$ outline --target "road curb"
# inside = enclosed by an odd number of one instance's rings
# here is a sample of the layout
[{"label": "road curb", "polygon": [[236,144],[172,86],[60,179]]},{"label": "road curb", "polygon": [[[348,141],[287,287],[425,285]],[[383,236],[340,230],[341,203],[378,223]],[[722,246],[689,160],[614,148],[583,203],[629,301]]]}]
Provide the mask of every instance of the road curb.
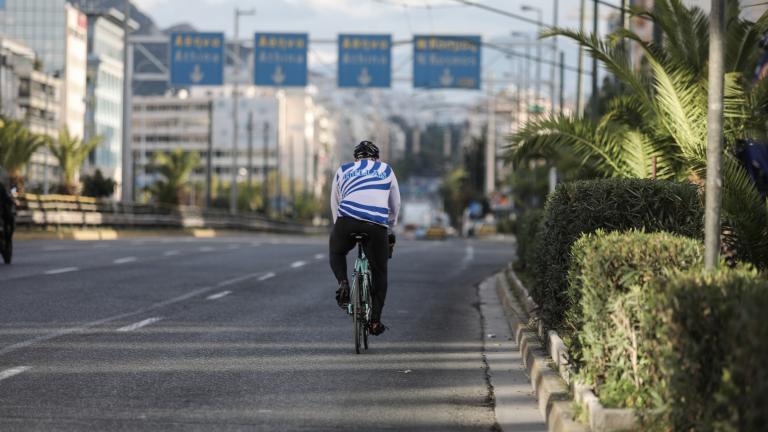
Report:
[{"label": "road curb", "polygon": [[534,391],[537,399],[540,411],[546,420],[548,431],[553,432],[586,432],[590,430],[586,425],[576,422],[574,404],[568,385],[553,369],[554,364],[546,354],[546,350],[537,334],[529,327],[531,323],[529,310],[534,310],[532,301],[524,306],[514,297],[506,279],[506,273],[497,273],[496,282],[497,294],[508,317],[509,323],[513,331]]},{"label": "road curb", "polygon": [[[636,410],[629,409],[605,408],[589,386],[573,380],[574,372],[568,362],[570,356],[564,342],[554,330],[545,331],[544,326],[537,316],[538,305],[532,299],[528,291],[512,269],[508,269],[499,275],[500,282],[497,286],[500,298],[504,299],[503,304],[519,304],[518,298],[522,300],[529,326],[520,330],[520,334],[535,339],[535,343],[542,349],[537,354],[543,356],[543,361],[538,358],[531,361],[542,361],[550,367],[549,372],[557,377],[561,384],[565,386],[568,396],[567,400],[562,400],[569,406],[563,406],[561,416],[565,416],[570,422],[574,422],[576,407],[586,414],[588,425],[576,424],[583,429],[550,429],[550,431],[574,431],[578,430],[598,432],[615,432],[639,430]],[[548,346],[542,346],[541,341],[548,341]],[[529,327],[535,327],[538,332],[533,332]],[[532,381],[536,379],[531,372]],[[563,424],[565,428],[572,426]],[[553,384],[552,390],[557,385]]]}]

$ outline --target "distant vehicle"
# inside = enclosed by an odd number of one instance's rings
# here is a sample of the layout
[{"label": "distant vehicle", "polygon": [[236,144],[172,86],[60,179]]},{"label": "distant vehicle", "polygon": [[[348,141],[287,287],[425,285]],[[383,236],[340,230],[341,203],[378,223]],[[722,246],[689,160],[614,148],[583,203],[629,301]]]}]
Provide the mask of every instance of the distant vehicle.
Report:
[{"label": "distant vehicle", "polygon": [[405,237],[419,239],[444,239],[448,237],[451,231],[449,226],[447,214],[435,206],[432,202],[426,201],[406,201],[402,203],[401,218],[401,224],[403,227],[403,233]]}]

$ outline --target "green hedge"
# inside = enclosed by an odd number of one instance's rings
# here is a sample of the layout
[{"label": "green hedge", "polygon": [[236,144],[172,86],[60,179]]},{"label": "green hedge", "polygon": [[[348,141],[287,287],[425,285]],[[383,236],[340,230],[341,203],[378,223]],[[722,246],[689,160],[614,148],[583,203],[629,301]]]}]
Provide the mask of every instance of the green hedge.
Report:
[{"label": "green hedge", "polygon": [[541,308],[541,316],[551,328],[561,328],[564,312],[568,306],[566,291],[571,246],[581,234],[594,232],[598,227],[610,232],[638,228],[649,232],[666,231],[690,237],[700,237],[702,232],[703,214],[700,197],[695,186],[691,184],[648,179],[601,179],[560,184],[549,197],[536,241],[537,247],[534,270],[536,282],[531,289],[532,296]]},{"label": "green hedge", "polygon": [[667,430],[724,431],[766,431],[768,424],[768,282],[752,271],[742,270],[722,270],[715,274],[703,275],[699,272],[678,275],[670,279],[659,281],[659,291],[672,293],[669,297],[662,297],[650,307],[656,310],[655,317],[663,323],[659,336],[665,343],[662,351],[669,380],[669,406]]},{"label": "green hedge", "polygon": [[654,335],[658,325],[647,318],[647,301],[655,294],[649,286],[658,277],[663,277],[673,269],[702,268],[703,245],[696,240],[663,232],[647,233],[635,230],[609,233],[600,230],[583,236],[573,245],[568,293],[570,307],[566,313],[564,335],[581,380],[593,386],[604,405],[615,407],[659,408],[662,400],[658,393],[665,379],[658,366],[654,352],[658,350]]},{"label": "green hedge", "polygon": [[535,254],[536,250],[535,239],[537,232],[543,213],[543,209],[530,209],[520,216],[517,221],[515,233],[517,242],[517,260],[514,267],[518,270],[526,271],[531,268],[536,259]]}]

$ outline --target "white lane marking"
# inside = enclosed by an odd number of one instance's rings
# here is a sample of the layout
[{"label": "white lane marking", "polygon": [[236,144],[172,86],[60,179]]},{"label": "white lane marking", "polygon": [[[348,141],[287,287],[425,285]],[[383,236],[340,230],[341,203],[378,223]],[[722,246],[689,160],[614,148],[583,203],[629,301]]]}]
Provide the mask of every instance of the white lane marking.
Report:
[{"label": "white lane marking", "polygon": [[130,332],[157,322],[162,319],[159,317],[153,317],[119,328],[115,331],[122,332]]},{"label": "white lane marking", "polygon": [[276,276],[277,275],[273,272],[270,272],[258,278],[258,281],[264,281],[272,278]]},{"label": "white lane marking", "polygon": [[291,264],[291,268],[298,268],[303,266],[307,264],[306,263],[305,261],[297,261]]},{"label": "white lane marking", "polygon": [[218,287],[223,287],[235,284],[258,276],[263,274],[263,272],[259,272],[257,273],[253,273],[238,277],[226,280],[221,282],[216,285]]},{"label": "white lane marking", "polygon": [[65,268],[61,268],[49,270],[44,272],[44,274],[49,275],[53,275],[70,272],[77,271],[79,267],[63,267]]},{"label": "white lane marking", "polygon": [[216,300],[231,294],[231,291],[228,290],[214,294],[211,295],[206,298],[208,300]]},{"label": "white lane marking", "polygon": [[97,249],[104,249],[109,247],[109,245],[105,244],[97,244],[92,246],[94,247],[92,248]]},{"label": "white lane marking", "polygon": [[258,242],[252,242],[251,245],[253,247],[258,247],[262,245],[262,243]]},{"label": "white lane marking", "polygon": [[125,257],[116,259],[112,262],[115,264],[124,264],[134,262],[138,259],[137,258],[132,256],[130,257]]},{"label": "white lane marking", "polygon": [[227,247],[228,250],[236,250],[240,248],[240,245],[238,244],[232,244]]},{"label": "white lane marking", "polygon": [[[71,334],[83,332],[94,327],[106,324],[115,321],[142,314],[174,304],[179,303],[194,297],[202,295],[219,288],[218,286],[207,286],[189,292],[176,297],[161,301],[142,308],[97,320],[85,323],[76,327],[64,328],[58,330],[47,334],[23,341],[0,348],[0,356],[23,349],[38,343],[48,341]],[[258,278],[260,282],[274,277],[276,273],[270,272]]]},{"label": "white lane marking", "polygon": [[204,247],[200,247],[197,249],[201,252],[209,252],[214,251],[214,248],[209,246],[202,246]]},{"label": "white lane marking", "polygon": [[172,256],[180,254],[178,250],[168,250],[170,251],[165,251],[163,255],[166,256]]},{"label": "white lane marking", "polygon": [[43,248],[44,251],[59,251],[66,250],[66,248],[61,246],[48,246]]},{"label": "white lane marking", "polygon": [[14,376],[22,373],[30,369],[30,367],[24,366],[20,366],[16,367],[0,371],[0,381],[1,381]]},{"label": "white lane marking", "polygon": [[314,258],[319,260],[324,258],[325,256],[326,255],[319,253],[321,254],[316,254],[314,257]]}]

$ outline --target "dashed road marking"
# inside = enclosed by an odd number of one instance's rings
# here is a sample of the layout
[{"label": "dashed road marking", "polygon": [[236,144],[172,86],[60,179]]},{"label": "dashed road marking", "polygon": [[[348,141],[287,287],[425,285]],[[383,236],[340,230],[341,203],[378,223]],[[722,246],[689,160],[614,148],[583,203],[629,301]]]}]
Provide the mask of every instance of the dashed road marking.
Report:
[{"label": "dashed road marking", "polygon": [[223,287],[235,284],[258,276],[264,273],[260,272],[257,272],[259,273],[253,273],[238,277],[230,279],[220,282],[215,286],[219,287]]},{"label": "dashed road marking", "polygon": [[165,251],[163,255],[166,256],[174,256],[179,254],[179,251],[177,250],[168,250],[170,251]]},{"label": "dashed road marking", "polygon": [[207,300],[216,300],[231,294],[231,291],[227,290],[227,291],[220,292],[215,294],[213,294],[207,297]]},{"label": "dashed road marking", "polygon": [[240,245],[238,244],[232,244],[227,247],[228,250],[236,250],[240,248]]},{"label": "dashed road marking", "polygon": [[319,260],[324,258],[326,256],[323,254],[319,253],[314,256],[314,258]]},{"label": "dashed road marking", "polygon": [[61,268],[49,270],[44,272],[44,274],[49,275],[53,275],[70,272],[77,271],[79,267],[63,267],[65,268]]},{"label": "dashed road marking", "polygon": [[204,247],[200,247],[197,249],[201,252],[211,252],[215,250],[213,247],[207,246],[202,246]]},{"label": "dashed road marking", "polygon": [[138,258],[130,256],[132,257],[125,257],[116,259],[112,262],[115,264],[124,264],[134,262],[138,260],[136,259]]},{"label": "dashed road marking", "polygon": [[276,276],[277,275],[273,272],[270,272],[258,278],[258,281],[264,281],[272,278]]},{"label": "dashed road marking", "polygon": [[30,369],[30,367],[24,366],[20,366],[16,367],[0,371],[0,381],[1,381],[14,376],[22,373]]},{"label": "dashed road marking", "polygon": [[130,332],[157,322],[163,318],[157,317],[153,317],[119,328],[115,331],[122,332]]},{"label": "dashed road marking", "polygon": [[291,264],[291,268],[299,268],[307,264],[306,263],[305,261],[296,261]]}]

